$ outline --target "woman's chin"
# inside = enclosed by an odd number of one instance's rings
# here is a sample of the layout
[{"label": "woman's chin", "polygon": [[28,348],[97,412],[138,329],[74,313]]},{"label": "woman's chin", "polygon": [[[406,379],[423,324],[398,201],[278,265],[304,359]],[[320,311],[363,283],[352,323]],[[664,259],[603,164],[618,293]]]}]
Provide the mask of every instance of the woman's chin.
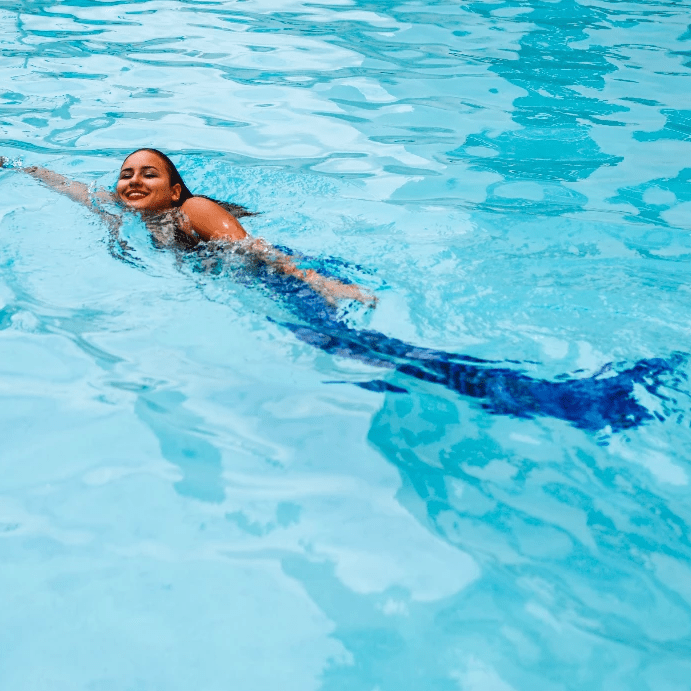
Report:
[{"label": "woman's chin", "polygon": [[159,214],[169,209],[172,205],[166,203],[151,197],[151,195],[140,198],[132,199],[118,195],[119,201],[129,210],[145,213]]},{"label": "woman's chin", "polygon": [[125,207],[131,210],[141,212],[151,212],[155,211],[150,203],[147,203],[146,199],[131,200],[120,198]]}]

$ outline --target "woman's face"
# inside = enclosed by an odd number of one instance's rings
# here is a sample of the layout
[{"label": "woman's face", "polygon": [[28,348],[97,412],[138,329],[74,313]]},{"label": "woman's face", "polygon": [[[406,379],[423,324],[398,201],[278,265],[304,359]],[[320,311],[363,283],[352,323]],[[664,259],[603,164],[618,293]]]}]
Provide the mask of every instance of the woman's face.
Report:
[{"label": "woman's face", "polygon": [[150,151],[139,151],[130,155],[124,162],[122,166],[116,188],[117,195],[123,203],[132,208],[142,211],[161,211],[172,208],[179,199],[182,187],[178,184],[171,186],[168,172],[164,162],[160,157]]}]

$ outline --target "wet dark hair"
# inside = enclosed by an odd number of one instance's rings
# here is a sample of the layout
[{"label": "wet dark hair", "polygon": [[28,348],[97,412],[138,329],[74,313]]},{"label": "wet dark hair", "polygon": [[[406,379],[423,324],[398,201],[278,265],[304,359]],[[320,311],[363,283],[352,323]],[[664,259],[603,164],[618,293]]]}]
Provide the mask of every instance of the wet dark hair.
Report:
[{"label": "wet dark hair", "polygon": [[237,218],[245,216],[253,216],[257,213],[249,210],[246,207],[229,202],[221,201],[205,195],[196,195],[191,192],[185,183],[175,165],[169,157],[158,149],[144,147],[130,153],[125,160],[134,154],[143,151],[152,153],[159,157],[164,163],[169,177],[171,187],[178,183],[181,188],[181,194],[179,200],[173,205],[177,207],[181,206],[186,200],[196,196],[208,199],[216,203]]}]

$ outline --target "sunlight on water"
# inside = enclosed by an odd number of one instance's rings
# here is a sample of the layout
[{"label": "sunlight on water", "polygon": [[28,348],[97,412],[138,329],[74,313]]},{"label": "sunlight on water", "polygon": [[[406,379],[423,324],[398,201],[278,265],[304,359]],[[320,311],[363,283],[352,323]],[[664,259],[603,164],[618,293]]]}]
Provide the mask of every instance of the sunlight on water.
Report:
[{"label": "sunlight on water", "polygon": [[156,146],[171,154],[191,190],[244,205],[261,214],[243,220],[248,231],[307,256],[306,262],[377,291],[377,310],[343,304],[337,311],[267,275],[250,272],[236,256],[203,251],[190,255],[158,248],[139,219],[127,217],[119,234],[130,252],[124,255],[97,216],[13,169],[0,169],[0,388],[2,480],[0,484],[0,680],[12,691],[214,691],[218,689],[360,691],[681,691],[691,689],[690,405],[688,375],[691,238],[691,72],[688,6],[668,0],[621,2],[560,0],[439,3],[155,0],[7,0],[0,5],[0,154],[16,164],[43,165],[95,186],[113,186],[123,156],[140,146]]}]

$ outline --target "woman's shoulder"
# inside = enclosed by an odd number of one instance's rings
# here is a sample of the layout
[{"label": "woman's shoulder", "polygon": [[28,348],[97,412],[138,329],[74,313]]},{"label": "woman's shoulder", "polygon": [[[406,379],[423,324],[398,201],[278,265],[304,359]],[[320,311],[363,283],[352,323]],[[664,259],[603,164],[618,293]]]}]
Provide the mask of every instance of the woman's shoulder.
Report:
[{"label": "woman's shoulder", "polygon": [[224,211],[223,207],[214,200],[204,196],[192,196],[184,201],[180,207],[182,211],[189,215],[189,212],[201,212],[206,213],[213,212]]},{"label": "woman's shoulder", "polygon": [[189,223],[189,228],[198,234],[203,240],[208,241],[213,239],[220,240],[239,240],[246,237],[246,233],[234,216],[214,200],[200,196],[193,196],[184,201],[180,208],[182,215]]},{"label": "woman's shoulder", "polygon": [[206,211],[221,209],[237,219],[243,217],[254,216],[258,214],[241,205],[226,201],[217,200],[203,195],[196,195],[186,200],[181,207],[185,208],[196,209]]}]

